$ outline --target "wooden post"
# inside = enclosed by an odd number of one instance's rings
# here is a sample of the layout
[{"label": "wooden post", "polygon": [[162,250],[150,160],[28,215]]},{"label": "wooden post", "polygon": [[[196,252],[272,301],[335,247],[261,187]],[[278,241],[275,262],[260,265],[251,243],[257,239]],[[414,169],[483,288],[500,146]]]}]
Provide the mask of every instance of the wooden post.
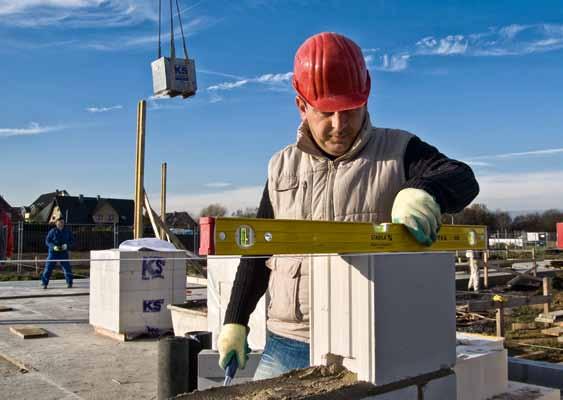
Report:
[{"label": "wooden post", "polygon": [[488,288],[488,270],[489,272],[488,263],[489,254],[488,250],[485,250],[483,253],[483,277],[484,281],[483,284],[484,288]]},{"label": "wooden post", "polygon": [[533,276],[537,276],[537,265],[536,256],[535,247],[533,247],[532,250],[532,262],[533,268],[532,272]]},{"label": "wooden post", "polygon": [[37,277],[39,274],[38,259],[37,254],[35,257],[35,270]]},{"label": "wooden post", "polygon": [[[161,195],[160,204],[161,210],[160,214],[163,224],[166,224],[166,194],[167,172],[167,162],[163,162],[161,168]],[[164,229],[161,229],[161,237],[166,239],[166,233]]]},{"label": "wooden post", "polygon": [[504,307],[502,303],[501,303],[496,310],[496,335],[499,337],[503,337],[505,336],[504,323]]},{"label": "wooden post", "polygon": [[134,227],[134,239],[140,239],[143,235],[143,215],[144,193],[144,164],[145,142],[146,110],[146,100],[142,100],[138,102],[137,115],[137,129],[136,152],[135,185],[135,204]]},{"label": "wooden post", "polygon": [[[551,278],[549,277],[544,277],[543,280],[543,295],[545,296],[549,296],[550,292],[551,284]],[[544,303],[543,308],[543,312],[546,316],[549,312],[549,303]]]}]

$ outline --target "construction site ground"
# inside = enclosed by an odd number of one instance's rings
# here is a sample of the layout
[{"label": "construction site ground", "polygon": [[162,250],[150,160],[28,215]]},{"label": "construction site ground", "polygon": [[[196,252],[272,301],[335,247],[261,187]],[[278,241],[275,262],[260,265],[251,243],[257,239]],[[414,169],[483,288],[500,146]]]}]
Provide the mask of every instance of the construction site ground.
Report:
[{"label": "construction site ground", "polygon": [[[125,343],[95,334],[88,322],[89,293],[89,280],[77,279],[72,289],[67,289],[64,280],[52,281],[48,290],[41,289],[38,280],[0,282],[0,306],[11,307],[13,311],[0,311],[0,397],[8,399],[149,399],[156,399],[157,369],[157,343],[155,339],[143,339]],[[513,322],[530,322],[543,310],[542,305],[516,308],[508,312],[506,320],[508,346],[511,355],[553,362],[563,362],[563,346],[555,338],[544,335],[540,332],[544,327],[538,324],[536,329],[514,331],[510,329]],[[44,329],[50,334],[47,338],[23,339],[10,332],[10,326],[34,325]],[[563,309],[563,292],[558,279],[563,279],[563,271],[559,271],[554,281],[552,309]],[[494,334],[495,325],[493,313],[488,313],[489,320],[475,328],[487,333]],[[522,346],[518,343],[525,343],[532,346]],[[550,347],[552,350],[534,346]]]},{"label": "construction site ground", "polygon": [[[38,281],[0,282],[0,306],[12,307],[13,311],[0,312],[0,397],[4,399],[54,400],[71,399],[156,399],[157,357],[157,343],[155,339],[139,340],[123,343],[95,334],[88,322],[89,297],[83,294],[88,293],[89,280],[76,280],[73,289],[67,289],[64,281],[58,280],[50,283],[48,290],[40,289]],[[10,332],[9,326],[34,325],[47,330],[49,334],[48,338],[23,339]],[[74,295],[61,297],[30,297],[57,294]],[[4,299],[12,296],[28,296],[28,298]]]},{"label": "construction site ground", "polygon": [[[544,334],[542,330],[555,326],[534,321],[543,310],[543,305],[533,305],[504,309],[505,314],[506,346],[509,352],[509,356],[513,356],[533,360],[557,363],[563,363],[563,342],[559,342],[557,337]],[[476,313],[472,316],[458,317],[458,330],[494,335],[496,330],[495,311]],[[530,288],[517,288],[503,292],[501,287],[495,287],[488,291],[483,291],[478,295],[467,294],[467,298],[475,300],[491,296],[485,292],[492,293],[497,292],[505,296],[529,296],[542,294],[541,288],[534,290]],[[552,302],[550,306],[550,311],[563,310],[563,270],[559,270],[552,277]],[[513,325],[514,324],[531,324],[527,327]],[[458,302],[460,297],[458,292]]]}]

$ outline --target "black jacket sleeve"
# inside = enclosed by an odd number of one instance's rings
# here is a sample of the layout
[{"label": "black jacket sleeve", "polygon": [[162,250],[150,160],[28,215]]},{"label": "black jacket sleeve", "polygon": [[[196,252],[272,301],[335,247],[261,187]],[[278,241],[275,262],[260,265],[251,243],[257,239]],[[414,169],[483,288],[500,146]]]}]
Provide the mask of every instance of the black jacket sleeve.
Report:
[{"label": "black jacket sleeve", "polygon": [[479,192],[479,186],[470,167],[462,162],[448,158],[434,147],[422,141],[416,135],[408,142],[404,157],[404,166],[406,182],[402,188],[415,188],[424,190],[433,196],[440,206],[443,213],[452,213],[459,212],[473,200]]},{"label": "black jacket sleeve", "polygon": [[[226,311],[224,323],[235,323],[247,326],[251,314],[254,310],[259,300],[267,290],[270,274],[270,269],[264,264],[269,257],[268,255],[258,258],[242,258],[237,271],[233,285],[229,303]],[[274,218],[273,208],[270,201],[267,182],[266,184],[257,213],[257,218]]]}]

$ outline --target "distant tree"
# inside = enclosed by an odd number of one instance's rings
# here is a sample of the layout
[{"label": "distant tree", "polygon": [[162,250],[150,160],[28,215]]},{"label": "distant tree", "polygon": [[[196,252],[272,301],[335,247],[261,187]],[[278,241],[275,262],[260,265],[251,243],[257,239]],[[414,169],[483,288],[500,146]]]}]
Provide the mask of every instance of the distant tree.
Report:
[{"label": "distant tree", "polygon": [[542,230],[541,218],[540,214],[536,212],[537,213],[530,213],[516,216],[514,219],[511,227],[513,231],[518,231],[537,232]]},{"label": "distant tree", "polygon": [[563,222],[563,211],[555,209],[550,209],[543,212],[541,216],[541,221],[542,231],[549,232],[556,232],[556,224],[559,222]]},{"label": "distant tree", "polygon": [[200,213],[200,217],[222,217],[226,215],[227,211],[226,207],[222,206],[221,204],[215,203],[214,203],[202,209]]},{"label": "distant tree", "polygon": [[555,209],[547,210],[541,213],[537,212],[533,212],[516,216],[512,218],[509,213],[498,209],[494,212],[488,209],[486,205],[482,204],[474,204],[455,214],[442,214],[442,224],[456,224],[479,225],[486,225],[490,234],[497,232],[505,233],[506,232],[555,232],[555,227],[557,222],[563,222],[563,211]]},{"label": "distant tree", "polygon": [[243,210],[244,209],[239,209],[232,213],[231,216],[241,218],[256,218],[257,213],[258,209],[257,207],[251,208],[253,207],[248,207]]},{"label": "distant tree", "polygon": [[494,214],[494,218],[495,222],[494,226],[490,227],[490,229],[493,229],[497,231],[505,231],[511,230],[512,220],[512,219],[509,213],[505,211],[502,211],[497,209]]},{"label": "distant tree", "polygon": [[444,215],[442,219],[443,223],[451,224],[453,216],[453,224],[478,225],[485,225],[489,227],[493,226],[495,221],[495,217],[493,213],[488,209],[486,205],[477,203],[465,208],[461,212],[454,214],[448,214]]}]

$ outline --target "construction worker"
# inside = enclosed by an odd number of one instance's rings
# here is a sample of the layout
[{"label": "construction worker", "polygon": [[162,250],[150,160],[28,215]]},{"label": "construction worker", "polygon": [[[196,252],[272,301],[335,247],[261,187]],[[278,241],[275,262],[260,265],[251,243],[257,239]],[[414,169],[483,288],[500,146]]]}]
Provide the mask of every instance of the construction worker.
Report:
[{"label": "construction worker", "polygon": [[68,289],[73,287],[73,276],[71,266],[68,260],[69,258],[69,250],[73,243],[73,236],[70,230],[66,228],[64,219],[61,217],[56,220],[56,226],[48,232],[45,242],[48,248],[48,256],[43,273],[41,275],[41,282],[43,289],[47,288],[52,271],[56,264],[59,262],[63,270]]},{"label": "construction worker", "polygon": [[[296,103],[301,119],[296,142],[276,153],[269,162],[267,182],[256,217],[263,218],[342,221],[381,223],[390,221],[404,224],[418,242],[428,246],[435,241],[441,220],[441,213],[459,212],[477,196],[479,188],[472,171],[466,164],[449,158],[411,133],[402,130],[373,127],[367,109],[367,103],[371,87],[370,77],[360,48],[352,40],[335,33],[321,33],[308,38],[297,51],[294,62],[293,86],[297,93]],[[240,367],[244,369],[248,319],[268,287],[270,294],[268,312],[266,345],[253,379],[271,378],[293,369],[309,367],[309,301],[308,284],[309,266],[303,257],[274,257],[267,259],[242,259],[238,268],[224,322],[217,344],[220,355],[219,365],[224,368],[235,356]]]},{"label": "construction worker", "polygon": [[10,215],[6,212],[4,210],[0,210],[0,260],[5,260],[10,259],[13,255],[13,247],[14,243],[13,234],[13,227]]}]

